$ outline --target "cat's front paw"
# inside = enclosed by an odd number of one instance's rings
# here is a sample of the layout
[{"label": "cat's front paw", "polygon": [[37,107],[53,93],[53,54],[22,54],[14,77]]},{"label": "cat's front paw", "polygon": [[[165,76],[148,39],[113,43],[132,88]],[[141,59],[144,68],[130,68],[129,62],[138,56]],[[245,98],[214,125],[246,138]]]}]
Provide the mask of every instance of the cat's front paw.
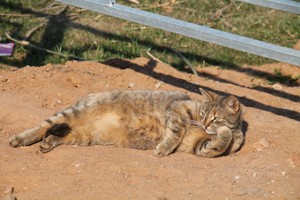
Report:
[{"label": "cat's front paw", "polygon": [[22,138],[18,136],[13,136],[9,139],[9,143],[11,145],[9,146],[16,147],[24,146],[24,142],[23,138]]},{"label": "cat's front paw", "polygon": [[169,149],[170,148],[168,148],[165,146],[160,144],[159,143],[154,151],[154,154],[158,157],[163,157],[169,155],[171,153]]},{"label": "cat's front paw", "polygon": [[220,136],[232,136],[232,132],[231,131],[228,127],[224,126],[222,126],[218,128],[217,131],[217,135]]},{"label": "cat's front paw", "polygon": [[167,155],[167,154],[159,149],[155,149],[154,152],[155,156],[159,157],[163,157]]}]

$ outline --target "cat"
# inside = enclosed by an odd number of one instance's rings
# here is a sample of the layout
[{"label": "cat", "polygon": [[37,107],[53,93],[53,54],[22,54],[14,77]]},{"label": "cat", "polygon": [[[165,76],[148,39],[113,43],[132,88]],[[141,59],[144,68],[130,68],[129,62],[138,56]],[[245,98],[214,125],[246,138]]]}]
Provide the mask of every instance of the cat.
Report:
[{"label": "cat", "polygon": [[83,98],[74,105],[56,114],[42,122],[39,127],[28,130],[10,138],[9,142],[12,147],[27,146],[41,141],[40,146],[40,151],[44,153],[48,152],[58,146],[63,144],[89,146],[87,145],[112,145],[137,149],[154,149],[155,155],[159,157],[166,156],[174,152],[185,152],[205,157],[214,157],[235,152],[240,149],[244,141],[244,135],[241,130],[242,118],[242,108],[240,103],[235,96],[224,97],[204,90],[199,88],[204,100],[192,100],[188,95],[178,92],[140,90],[128,91],[116,91],[91,94]]}]

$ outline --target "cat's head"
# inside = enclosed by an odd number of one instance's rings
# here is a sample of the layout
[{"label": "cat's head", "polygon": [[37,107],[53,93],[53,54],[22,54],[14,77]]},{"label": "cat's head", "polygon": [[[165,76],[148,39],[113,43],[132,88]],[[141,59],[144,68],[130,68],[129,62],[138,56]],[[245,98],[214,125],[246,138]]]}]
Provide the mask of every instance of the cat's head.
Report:
[{"label": "cat's head", "polygon": [[224,97],[211,92],[206,91],[200,88],[201,94],[204,96],[203,105],[200,110],[200,115],[203,120],[203,127],[208,134],[216,134],[217,129],[222,126],[226,126],[230,129],[239,129],[241,125],[242,119],[242,107],[238,99],[234,96]]}]

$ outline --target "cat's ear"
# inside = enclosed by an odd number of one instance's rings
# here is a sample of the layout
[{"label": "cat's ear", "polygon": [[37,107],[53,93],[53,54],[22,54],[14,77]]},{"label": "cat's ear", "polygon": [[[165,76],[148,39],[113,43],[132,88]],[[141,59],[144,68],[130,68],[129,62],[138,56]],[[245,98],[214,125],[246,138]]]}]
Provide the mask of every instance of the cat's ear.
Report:
[{"label": "cat's ear", "polygon": [[235,114],[240,111],[241,107],[239,100],[234,96],[230,95],[232,96],[227,97],[224,101],[225,106],[231,113]]},{"label": "cat's ear", "polygon": [[204,90],[205,89],[199,88],[200,91],[202,96],[204,97],[204,101],[206,102],[208,101],[212,101],[216,99],[218,95],[212,92]]}]

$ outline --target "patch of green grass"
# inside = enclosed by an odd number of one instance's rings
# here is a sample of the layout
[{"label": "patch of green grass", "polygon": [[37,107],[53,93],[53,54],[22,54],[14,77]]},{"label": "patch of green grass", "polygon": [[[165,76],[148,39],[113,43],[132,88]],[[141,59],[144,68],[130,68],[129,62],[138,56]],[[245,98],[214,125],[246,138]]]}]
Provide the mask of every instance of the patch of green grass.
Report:
[{"label": "patch of green grass", "polygon": [[298,80],[300,79],[300,75],[299,75],[295,77],[291,77],[293,76],[289,74],[287,75],[283,74],[280,69],[275,69],[274,72],[274,77],[268,79],[268,83],[271,84],[271,85],[276,83],[277,82],[288,84],[293,84]]},{"label": "patch of green grass", "polygon": [[[11,36],[21,41],[27,32],[42,23],[46,25],[34,32],[27,41],[39,47],[82,58],[87,60],[102,61],[112,58],[122,58],[131,59],[142,56],[147,57],[147,51],[151,48],[151,54],[163,61],[170,64],[180,70],[185,69],[186,64],[171,48],[175,49],[191,62],[193,66],[204,66],[217,65],[223,68],[234,68],[244,64],[250,64],[257,65],[275,62],[275,61],[246,53],[164,31],[93,12],[70,6],[59,15],[55,15],[63,7],[54,1],[24,0],[3,0],[0,5],[0,12],[9,15],[0,17],[0,35],[3,43],[8,41],[4,35],[4,31],[10,32]],[[229,4],[228,0],[221,1],[217,0],[202,0],[176,1],[171,5],[168,0],[140,0],[139,6],[121,0],[117,3],[160,14],[225,31],[288,47],[292,47],[300,37],[300,17],[296,15],[235,1],[231,7],[223,12],[220,16],[214,17],[215,13]],[[1,57],[1,64],[22,67],[28,65],[38,66],[50,63],[63,63],[69,59],[27,47],[16,45],[13,57]],[[22,16],[10,16],[9,14],[22,14]],[[52,7],[48,6],[55,3]]]}]

